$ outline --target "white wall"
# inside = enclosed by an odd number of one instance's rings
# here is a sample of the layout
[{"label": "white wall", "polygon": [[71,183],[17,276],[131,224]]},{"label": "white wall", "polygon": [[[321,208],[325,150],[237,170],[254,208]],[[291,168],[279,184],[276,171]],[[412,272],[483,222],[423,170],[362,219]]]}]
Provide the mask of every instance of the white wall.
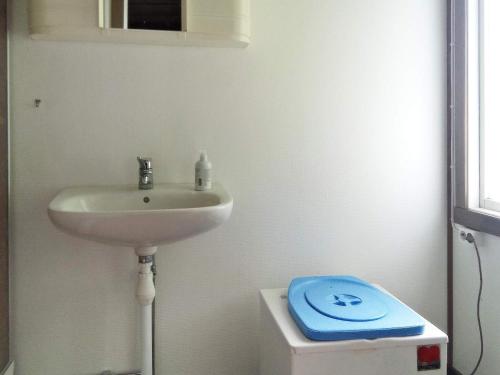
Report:
[{"label": "white wall", "polygon": [[[69,185],[136,183],[136,154],[150,154],[154,159],[156,181],[191,181],[198,150],[206,147],[214,163],[217,178],[234,194],[235,206],[231,220],[216,231],[159,250],[157,349],[158,374],[255,375],[257,370],[258,289],[286,286],[294,276],[313,274],[353,274],[385,286],[438,325],[445,328],[445,214],[446,25],[445,0],[360,0],[356,1],[252,0],[253,44],[247,49],[212,49],[75,43],[35,42],[28,39],[26,0],[12,1],[11,58],[13,182],[12,199],[13,294],[14,301],[13,352],[20,375],[92,374],[107,368],[122,370],[139,366],[136,352],[135,261],[132,250],[110,247],[79,240],[58,232],[47,219],[46,206],[59,189]],[[43,100],[39,109],[33,107],[34,97]]]},{"label": "white wall", "polygon": [[[476,314],[477,295],[479,286],[479,274],[476,254],[473,246],[461,240],[455,232],[454,243],[454,366],[464,374],[469,374],[473,369],[478,359],[480,348],[480,342]],[[480,233],[475,233],[481,258],[483,271],[483,292],[481,302],[481,316],[484,339],[484,351],[483,360],[477,373],[479,375],[489,375],[498,373],[500,366],[500,328],[498,324],[498,318],[500,314],[500,304],[498,298],[500,286],[500,274],[497,269],[500,262],[500,238]]]}]

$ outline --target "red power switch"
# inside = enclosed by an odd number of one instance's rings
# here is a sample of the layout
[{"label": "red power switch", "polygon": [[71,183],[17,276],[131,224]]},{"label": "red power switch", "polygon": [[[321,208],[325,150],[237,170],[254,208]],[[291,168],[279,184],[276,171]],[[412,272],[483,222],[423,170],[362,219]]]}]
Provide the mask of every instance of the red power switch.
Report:
[{"label": "red power switch", "polygon": [[426,346],[419,346],[417,349],[417,363],[418,371],[422,371],[429,370],[438,369],[441,367],[440,354],[440,345],[428,345]]}]

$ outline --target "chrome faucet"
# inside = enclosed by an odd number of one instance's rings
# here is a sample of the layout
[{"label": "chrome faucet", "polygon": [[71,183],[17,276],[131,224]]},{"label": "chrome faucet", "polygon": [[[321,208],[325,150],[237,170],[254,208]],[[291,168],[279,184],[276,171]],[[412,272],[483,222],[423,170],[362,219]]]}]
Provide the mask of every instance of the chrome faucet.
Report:
[{"label": "chrome faucet", "polygon": [[148,157],[139,157],[138,155],[137,159],[139,163],[139,177],[138,188],[141,190],[149,190],[153,189],[153,178],[152,159]]}]

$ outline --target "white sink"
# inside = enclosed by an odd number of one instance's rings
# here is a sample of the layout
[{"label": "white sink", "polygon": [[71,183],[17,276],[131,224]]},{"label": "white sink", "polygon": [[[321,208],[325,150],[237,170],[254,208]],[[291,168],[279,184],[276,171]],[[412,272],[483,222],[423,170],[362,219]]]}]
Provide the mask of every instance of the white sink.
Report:
[{"label": "white sink", "polygon": [[194,191],[192,184],[156,184],[153,190],[138,190],[137,186],[111,186],[67,188],[63,190],[53,199],[48,208],[48,214],[55,226],[69,234],[107,244],[131,247],[135,248],[138,255],[153,255],[157,246],[174,242],[191,237],[214,228],[226,221],[231,214],[233,203],[232,197],[217,183],[210,191]]},{"label": "white sink", "polygon": [[188,238],[217,227],[228,219],[231,213],[233,204],[232,198],[221,186],[216,184],[208,191],[195,191],[193,184],[156,184],[152,190],[139,190],[137,186],[120,186],[80,187],[63,189],[50,203],[48,209],[48,215],[56,227],[71,235],[107,244],[134,248],[139,261],[136,297],[141,307],[141,325],[142,373],[146,375],[152,374],[153,360],[152,350],[153,342],[152,321],[153,317],[152,306],[155,296],[154,276],[152,271],[153,257],[159,246]]}]

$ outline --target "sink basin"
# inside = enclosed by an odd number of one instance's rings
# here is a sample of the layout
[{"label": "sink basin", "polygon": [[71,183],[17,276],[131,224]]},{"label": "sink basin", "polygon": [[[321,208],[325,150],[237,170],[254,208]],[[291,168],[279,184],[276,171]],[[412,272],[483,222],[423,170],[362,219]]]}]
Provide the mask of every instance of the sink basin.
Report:
[{"label": "sink basin", "polygon": [[61,191],[50,203],[48,209],[49,217],[56,227],[69,234],[99,242],[112,245],[134,247],[139,255],[151,255],[159,245],[171,243],[188,238],[217,227],[229,218],[233,204],[232,198],[221,185],[216,184],[210,191],[195,191],[192,184],[156,184],[153,190],[138,190],[137,186],[104,186],[68,188]]}]

